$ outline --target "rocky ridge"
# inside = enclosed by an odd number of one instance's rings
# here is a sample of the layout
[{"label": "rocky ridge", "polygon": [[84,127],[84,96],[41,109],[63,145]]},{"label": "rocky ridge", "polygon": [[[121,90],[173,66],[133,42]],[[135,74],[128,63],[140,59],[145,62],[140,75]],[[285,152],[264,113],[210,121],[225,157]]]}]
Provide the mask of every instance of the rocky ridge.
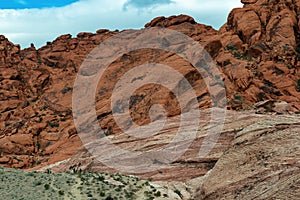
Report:
[{"label": "rocky ridge", "polygon": [[[61,36],[38,50],[33,46],[22,50],[3,36],[0,37],[0,124],[0,165],[24,169],[35,167],[35,169],[70,158],[71,160],[57,170],[65,170],[78,162],[73,154],[79,159],[87,155],[77,134],[72,117],[72,92],[74,81],[80,66],[90,51],[103,41],[120,32],[99,29],[96,33],[79,33],[76,38],[68,34]],[[281,114],[298,113],[300,109],[300,84],[299,59],[300,1],[286,0],[242,0],[244,7],[235,9],[229,14],[227,22],[218,31],[209,26],[199,24],[191,17],[184,15],[168,17],[159,17],[146,24],[144,28],[163,27],[184,33],[200,43],[212,56],[222,74],[219,78],[225,82],[228,110],[248,110],[257,102],[270,100],[281,105],[280,111],[268,108],[263,111]],[[270,199],[276,190],[271,187],[267,190],[259,188],[264,186],[263,179],[260,186],[248,185],[248,180],[261,180],[247,171],[243,180],[233,176],[222,177],[234,182],[225,182],[223,186],[215,183],[223,168],[244,170],[238,162],[228,163],[234,160],[233,156],[243,157],[243,152],[252,151],[245,157],[246,169],[251,168],[267,179],[269,173],[278,172],[279,181],[296,174],[299,156],[296,152],[297,148],[297,135],[298,125],[295,121],[300,120],[295,116],[285,116],[283,122],[281,117],[255,115],[251,112],[246,114],[230,114],[228,121],[234,116],[243,116],[246,121],[240,128],[244,129],[257,119],[264,118],[275,118],[276,123],[271,126],[249,132],[238,137],[238,129],[223,133],[215,155],[207,161],[195,161],[195,152],[201,142],[201,136],[184,158],[184,162],[174,163],[170,170],[166,169],[163,173],[145,174],[141,177],[151,177],[158,180],[169,180],[181,171],[178,181],[185,181],[191,178],[205,177],[202,188],[197,192],[199,196],[209,198],[217,198],[224,195],[231,199],[233,194],[249,197],[247,191],[261,191]],[[195,89],[200,109],[206,109],[212,106],[211,98],[201,76],[184,60],[172,53],[145,49],[126,54],[114,62],[107,73],[107,78],[100,81],[96,101],[97,115],[102,127],[110,137],[116,137],[125,145],[133,142],[139,150],[140,145],[151,141],[126,141],[115,123],[111,111],[110,98],[115,81],[133,67],[150,62],[157,62],[170,66],[182,73]],[[147,86],[139,89],[135,94],[137,100],[131,109],[131,116],[136,123],[141,125],[148,124],[150,120],[148,113],[149,107],[156,103],[164,105],[167,111],[167,116],[175,119],[180,113],[177,102],[169,91],[157,86]],[[269,160],[267,166],[256,168],[257,160],[251,157],[261,155],[256,150],[270,144],[273,140],[283,149],[276,154],[281,160],[277,166],[272,162],[279,161],[272,157],[274,149],[263,149]],[[290,181],[294,179],[285,179],[288,181],[279,184],[282,190],[292,191]],[[110,170],[98,164],[88,166],[94,170]],[[289,159],[286,153],[289,148],[286,144],[294,146]],[[90,163],[91,158],[79,162]],[[228,128],[237,126],[228,122]],[[244,191],[238,184],[245,184]],[[240,144],[241,138],[249,138]],[[267,142],[261,141],[260,137],[265,138]],[[256,104],[260,112],[262,106]],[[300,179],[295,176],[295,183]],[[169,131],[170,136],[175,132]]]}]

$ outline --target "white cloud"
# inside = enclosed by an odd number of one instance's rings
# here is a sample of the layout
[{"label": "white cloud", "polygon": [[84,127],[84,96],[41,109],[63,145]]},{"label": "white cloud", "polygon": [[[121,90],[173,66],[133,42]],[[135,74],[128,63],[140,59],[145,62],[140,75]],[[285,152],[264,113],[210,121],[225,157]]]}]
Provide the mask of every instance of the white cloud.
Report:
[{"label": "white cloud", "polygon": [[152,8],[156,7],[160,5],[167,5],[173,3],[173,1],[171,0],[127,0],[123,5],[123,9],[126,10],[127,10],[128,7],[132,7],[140,9]]},{"label": "white cloud", "polygon": [[228,14],[232,8],[241,6],[240,0],[212,0],[208,1],[196,0],[173,0],[175,3],[167,5],[156,6],[142,11],[137,8],[131,7],[123,11],[123,6],[126,0],[117,0],[113,1],[109,0],[83,0],[64,7],[56,8],[13,10],[0,10],[0,34],[5,34],[13,43],[20,43],[22,47],[27,47],[30,43],[34,43],[38,47],[44,45],[47,41],[51,41],[61,34],[70,33],[73,35],[83,31],[89,31],[94,32],[98,29],[103,28],[107,28],[112,30],[116,29],[141,28],[145,24],[155,17],[160,16],[168,16],[182,13],[190,15],[196,19],[199,23],[204,23],[212,25],[217,28],[225,22]]}]

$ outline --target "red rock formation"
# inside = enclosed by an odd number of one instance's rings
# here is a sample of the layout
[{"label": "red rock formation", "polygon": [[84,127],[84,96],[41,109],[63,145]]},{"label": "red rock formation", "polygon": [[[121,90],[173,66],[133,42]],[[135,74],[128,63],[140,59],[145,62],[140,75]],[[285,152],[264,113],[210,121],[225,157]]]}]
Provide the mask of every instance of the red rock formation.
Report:
[{"label": "red rock formation", "polygon": [[[81,64],[91,50],[106,39],[118,33],[118,31],[98,30],[97,33],[80,33],[74,38],[70,35],[63,35],[38,50],[33,46],[24,50],[8,41],[4,36],[0,36],[0,120],[0,139],[1,165],[12,167],[26,168],[38,165],[44,165],[68,158],[82,146],[73,124],[71,106],[72,89],[77,72]],[[300,1],[291,1],[243,0],[244,7],[233,10],[228,17],[228,21],[218,32],[209,26],[198,24],[191,17],[183,15],[166,18],[162,17],[157,18],[148,23],[145,27],[163,27],[179,31],[191,37],[205,47],[215,60],[221,72],[226,88],[228,104],[228,108],[236,110],[251,108],[257,102],[270,99],[285,101],[289,104],[290,111],[295,112],[300,110],[300,98],[298,82],[300,76],[299,67],[299,33],[300,23],[298,16],[300,9]],[[115,133],[120,131],[116,125],[111,114],[110,99],[111,93],[115,83],[125,72],[135,66],[146,63],[150,60],[174,67],[190,81],[196,90],[201,109],[211,107],[211,99],[201,77],[197,74],[190,64],[171,53],[146,49],[141,51],[133,52],[120,58],[110,66],[109,77],[98,84],[101,98],[97,97],[96,109],[102,127]],[[132,118],[139,124],[148,124],[150,119],[147,112],[152,104],[156,102],[166,105],[169,117],[179,114],[177,101],[169,101],[171,95],[162,88],[144,87],[135,94],[146,96],[131,109]],[[133,112],[136,108],[140,112]],[[118,70],[122,67],[124,71]]]},{"label": "red rock formation", "polygon": [[[292,107],[294,111],[299,110],[299,94],[295,86],[296,82],[299,77],[299,49],[298,45],[299,35],[299,21],[298,17],[299,11],[299,1],[273,1],[260,0],[256,1],[241,1],[245,4],[243,8],[238,8],[233,10],[228,17],[228,22],[220,29],[221,41],[226,50],[221,52],[216,60],[221,65],[226,69],[223,71],[227,76],[226,85],[231,88],[227,90],[232,96],[241,94],[244,104],[252,104],[253,101],[259,101],[269,99],[277,99],[287,101]],[[232,105],[233,109],[237,105]],[[233,100],[229,102],[234,104]],[[228,65],[224,67],[224,63]],[[240,106],[245,107],[245,105]]]}]

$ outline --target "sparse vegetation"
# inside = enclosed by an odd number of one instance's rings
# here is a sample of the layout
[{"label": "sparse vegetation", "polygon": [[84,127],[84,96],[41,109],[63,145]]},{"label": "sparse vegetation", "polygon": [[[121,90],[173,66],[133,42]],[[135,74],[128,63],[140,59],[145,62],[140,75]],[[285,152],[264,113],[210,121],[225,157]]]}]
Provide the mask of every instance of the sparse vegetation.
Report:
[{"label": "sparse vegetation", "polygon": [[157,191],[154,195],[154,196],[159,197],[161,196],[161,192],[159,191]]},{"label": "sparse vegetation", "polygon": [[59,195],[64,195],[64,191],[63,190],[59,190],[58,194],[59,192]]},{"label": "sparse vegetation", "polygon": [[[142,199],[149,199],[164,198],[168,199],[168,195],[162,191],[150,184],[148,180],[141,180],[136,177],[117,174],[96,173],[84,172],[80,174],[76,173],[50,173],[50,169],[45,172],[24,172],[12,169],[0,168],[1,187],[0,188],[1,198],[8,200],[13,199],[41,199],[42,196],[45,199],[96,199],[102,200],[117,199],[129,200]],[[181,193],[178,189],[174,192],[181,196]],[[17,188],[20,188],[19,192],[15,192]],[[15,182],[18,186],[14,186]]]},{"label": "sparse vegetation", "polygon": [[283,47],[284,50],[287,51],[291,49],[289,45],[287,44],[286,43]]},{"label": "sparse vegetation", "polygon": [[237,50],[237,47],[230,45],[229,45],[225,47],[225,50],[234,51],[232,50]]},{"label": "sparse vegetation", "polygon": [[239,95],[235,95],[234,98],[234,100],[242,101],[242,97]]},{"label": "sparse vegetation", "polygon": [[50,185],[49,184],[45,184],[44,186],[45,190],[49,190],[50,189]]},{"label": "sparse vegetation", "polygon": [[59,123],[55,122],[48,121],[47,123],[51,128],[58,127],[59,127]]},{"label": "sparse vegetation", "polygon": [[251,60],[251,56],[246,54],[244,54],[238,51],[235,51],[233,54],[235,58],[240,59],[247,60]]},{"label": "sparse vegetation", "polygon": [[235,94],[237,95],[234,95],[232,102],[234,105],[240,107],[239,109],[241,109],[244,103],[243,104],[243,100],[242,96],[238,95],[240,94]]},{"label": "sparse vegetation", "polygon": [[182,196],[181,192],[177,189],[173,191],[175,192],[174,193],[178,194],[181,198]]},{"label": "sparse vegetation", "polygon": [[294,67],[291,65],[287,65],[288,70],[289,69],[292,69]]}]

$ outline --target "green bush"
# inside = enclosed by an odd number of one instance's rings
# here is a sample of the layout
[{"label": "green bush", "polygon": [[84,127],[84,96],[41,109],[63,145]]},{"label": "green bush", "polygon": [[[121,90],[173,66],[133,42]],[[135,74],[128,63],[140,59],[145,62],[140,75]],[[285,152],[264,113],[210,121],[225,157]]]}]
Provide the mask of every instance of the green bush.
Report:
[{"label": "green bush", "polygon": [[219,75],[215,75],[215,79],[218,80],[222,79],[221,78],[221,76]]},{"label": "green bush", "polygon": [[55,122],[48,121],[47,123],[51,128],[58,127],[59,127],[59,123]]},{"label": "green bush", "polygon": [[41,181],[36,181],[38,182],[34,182],[34,186],[38,186],[42,184]]},{"label": "green bush", "polygon": [[105,177],[101,176],[100,177],[99,175],[98,180],[102,182],[105,180]]},{"label": "green bush", "polygon": [[242,99],[243,98],[239,95],[235,95],[234,97],[234,101],[235,100],[241,101]]},{"label": "green bush", "polygon": [[50,185],[49,184],[45,184],[44,186],[45,190],[49,190],[50,189]]},{"label": "green bush", "polygon": [[300,91],[300,79],[298,79],[297,84],[297,89],[299,93]]},{"label": "green bush", "polygon": [[29,172],[25,174],[27,175],[25,176],[33,176],[34,178],[35,174],[34,172]]},{"label": "green bush", "polygon": [[154,195],[154,196],[159,197],[161,196],[161,192],[159,191],[157,191]]},{"label": "green bush", "polygon": [[290,46],[287,44],[286,43],[283,47],[283,49],[287,51],[290,50]]},{"label": "green bush", "polygon": [[39,151],[41,149],[41,145],[40,142],[37,142],[37,147]]},{"label": "green bush", "polygon": [[93,197],[93,195],[89,193],[87,196],[89,197]]},{"label": "green bush", "polygon": [[243,57],[242,56],[240,52],[234,52],[234,57],[239,59]]},{"label": "green bush", "polygon": [[296,50],[299,54],[300,50],[300,46],[299,44],[296,48]]},{"label": "green bush", "polygon": [[175,191],[174,189],[174,193],[178,194],[182,199],[182,194],[181,193],[177,188]]},{"label": "green bush", "polygon": [[120,184],[115,190],[115,191],[120,192],[122,191],[122,188]]},{"label": "green bush", "polygon": [[101,197],[104,197],[105,196],[105,192],[103,191],[101,191],[100,194]]},{"label": "green bush", "polygon": [[237,47],[230,45],[229,45],[225,47],[225,50],[231,50],[229,51],[236,50],[237,50]]}]

